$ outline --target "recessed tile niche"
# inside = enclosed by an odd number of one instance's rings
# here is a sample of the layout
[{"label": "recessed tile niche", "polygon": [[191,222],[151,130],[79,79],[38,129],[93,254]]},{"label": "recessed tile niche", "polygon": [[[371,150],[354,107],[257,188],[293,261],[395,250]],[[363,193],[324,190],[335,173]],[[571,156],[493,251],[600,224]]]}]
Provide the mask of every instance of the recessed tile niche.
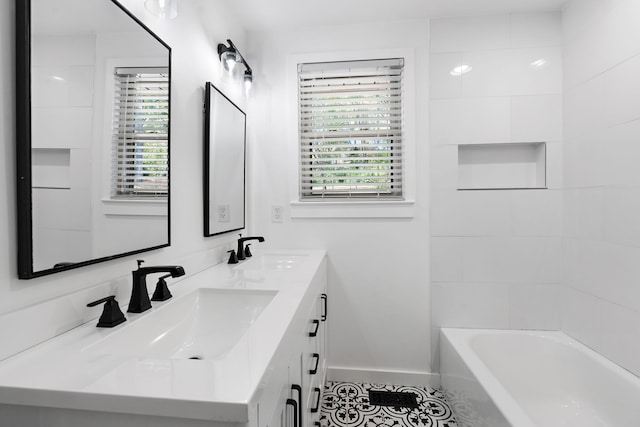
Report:
[{"label": "recessed tile niche", "polygon": [[546,189],[546,145],[543,141],[533,143],[504,143],[482,144],[466,144],[458,146],[458,190],[486,190],[509,189]]},{"label": "recessed tile niche", "polygon": [[32,148],[32,186],[35,188],[60,189],[70,189],[70,166],[71,162],[70,157],[71,156],[70,149],[64,148],[59,149],[53,148]]}]

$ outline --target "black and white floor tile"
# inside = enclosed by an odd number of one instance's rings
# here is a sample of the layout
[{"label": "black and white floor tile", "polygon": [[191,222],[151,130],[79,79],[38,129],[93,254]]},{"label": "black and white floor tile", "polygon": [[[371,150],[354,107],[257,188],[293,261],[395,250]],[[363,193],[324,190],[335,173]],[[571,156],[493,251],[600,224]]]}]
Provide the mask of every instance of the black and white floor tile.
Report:
[{"label": "black and white floor tile", "polygon": [[[328,382],[325,388],[321,412],[321,427],[457,427],[453,414],[445,399],[443,391],[437,389],[403,386],[396,386],[372,384],[359,384],[347,382]],[[396,408],[389,406],[377,406],[369,404],[369,389],[399,392],[410,392],[417,395],[418,408]]]}]

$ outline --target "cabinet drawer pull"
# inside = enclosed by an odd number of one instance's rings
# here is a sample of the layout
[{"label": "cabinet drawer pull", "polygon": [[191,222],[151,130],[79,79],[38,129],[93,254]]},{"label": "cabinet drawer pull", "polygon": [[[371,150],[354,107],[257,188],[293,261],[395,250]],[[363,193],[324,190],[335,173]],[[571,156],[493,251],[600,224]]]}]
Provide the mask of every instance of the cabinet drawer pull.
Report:
[{"label": "cabinet drawer pull", "polygon": [[298,427],[299,426],[298,421],[298,404],[296,400],[292,399],[287,399],[286,401],[286,405],[291,406],[293,407],[294,415],[294,427]]},{"label": "cabinet drawer pull", "polygon": [[320,295],[323,303],[323,311],[321,317],[321,319],[323,322],[327,320],[328,306],[328,298],[327,294],[324,293]]},{"label": "cabinet drawer pull", "polygon": [[298,395],[298,399],[295,407],[296,409],[295,413],[294,414],[295,418],[294,427],[298,427],[298,426],[302,427],[303,423],[302,422],[302,389],[300,385],[294,384],[291,387],[292,391],[296,391]]},{"label": "cabinet drawer pull", "polygon": [[315,359],[315,367],[309,370],[309,374],[314,375],[317,373],[318,369],[319,362],[320,356],[318,353],[313,353],[311,357]]},{"label": "cabinet drawer pull", "polygon": [[311,408],[310,411],[312,413],[316,413],[318,412],[320,407],[321,389],[317,387],[314,387],[314,392],[318,393],[317,394],[316,400],[315,407]]},{"label": "cabinet drawer pull", "polygon": [[315,319],[311,321],[313,323],[315,327],[313,331],[309,332],[308,335],[310,337],[316,337],[319,329],[320,321],[316,319]]}]

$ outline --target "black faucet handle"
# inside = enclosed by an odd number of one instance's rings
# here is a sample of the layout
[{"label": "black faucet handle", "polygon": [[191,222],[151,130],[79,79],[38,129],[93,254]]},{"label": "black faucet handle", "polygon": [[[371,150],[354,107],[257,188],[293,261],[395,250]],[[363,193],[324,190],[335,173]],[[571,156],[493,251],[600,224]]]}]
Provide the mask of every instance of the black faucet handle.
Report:
[{"label": "black faucet handle", "polygon": [[165,301],[173,297],[169,290],[165,279],[172,276],[172,274],[167,274],[167,275],[160,276],[156,285],[156,288],[152,296],[151,301]]},{"label": "black faucet handle", "polygon": [[245,258],[252,257],[252,254],[250,250],[250,243],[247,243],[245,246]]},{"label": "black faucet handle", "polygon": [[235,250],[230,250],[226,252],[231,254],[230,255],[228,260],[228,264],[236,264],[238,263],[238,259]]},{"label": "black faucet handle", "polygon": [[117,300],[115,298],[115,294],[107,297],[97,300],[87,304],[87,307],[94,307],[104,302],[103,312],[98,321],[97,327],[105,327],[110,328],[118,325],[126,321],[126,319],[119,307]]}]

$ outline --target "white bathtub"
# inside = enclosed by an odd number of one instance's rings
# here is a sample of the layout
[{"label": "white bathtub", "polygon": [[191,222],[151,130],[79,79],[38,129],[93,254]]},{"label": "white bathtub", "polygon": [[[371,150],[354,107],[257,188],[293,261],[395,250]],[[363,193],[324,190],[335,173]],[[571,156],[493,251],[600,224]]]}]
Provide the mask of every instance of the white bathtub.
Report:
[{"label": "white bathtub", "polygon": [[442,386],[445,390],[460,427],[640,427],[640,378],[621,368],[585,346],[560,332],[483,330],[475,329],[445,329],[441,331],[440,341],[441,371]]}]

